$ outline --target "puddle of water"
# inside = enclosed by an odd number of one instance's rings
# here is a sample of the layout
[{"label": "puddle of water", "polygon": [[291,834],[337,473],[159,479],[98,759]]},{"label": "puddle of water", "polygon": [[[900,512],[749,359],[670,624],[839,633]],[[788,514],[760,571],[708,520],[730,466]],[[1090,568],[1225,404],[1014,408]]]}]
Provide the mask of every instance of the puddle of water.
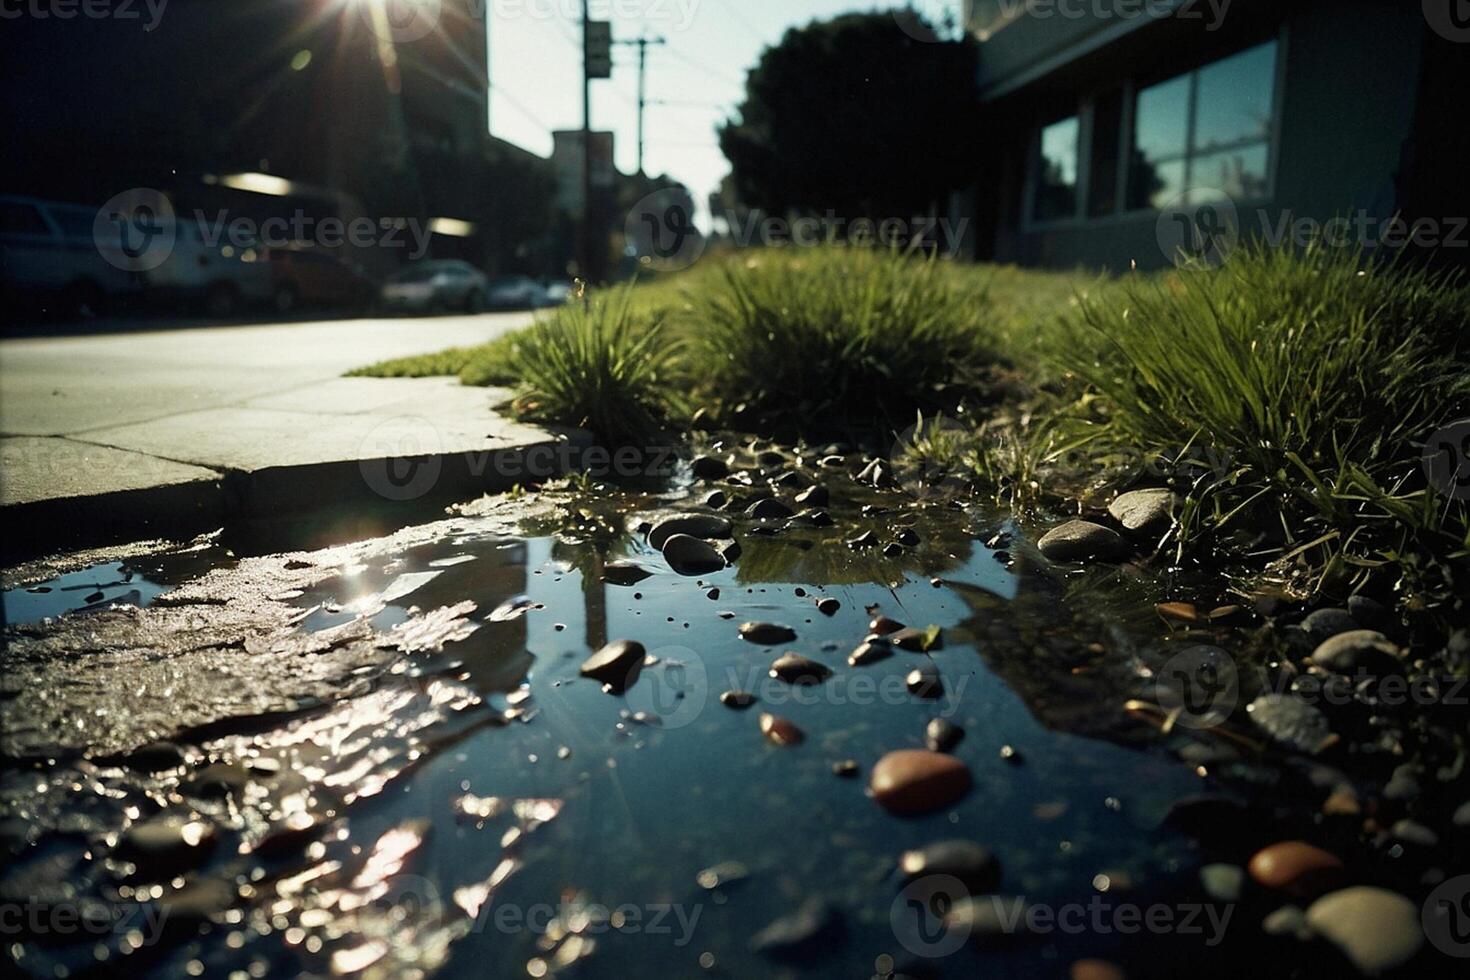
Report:
[{"label": "puddle of water", "polygon": [[124,562],[105,562],[29,586],[5,590],[2,598],[4,622],[14,624],[30,624],[69,613],[84,613],[117,605],[146,606],[158,595],[167,590],[168,586],[153,581]]},{"label": "puddle of water", "polygon": [[[893,917],[906,914],[896,860],[901,851],[947,837],[979,841],[1000,857],[1004,890],[1035,903],[1086,903],[1104,891],[1142,906],[1174,892],[1195,866],[1188,842],[1156,828],[1171,803],[1203,787],[1197,773],[1165,756],[1049,729],[1006,676],[1032,649],[997,644],[994,624],[1028,637],[1071,626],[1056,582],[1011,573],[1005,560],[976,540],[971,515],[944,507],[859,514],[861,498],[840,505],[839,527],[740,535],[743,552],[734,567],[700,577],[675,576],[649,547],[620,530],[624,513],[656,501],[630,497],[607,511],[574,514],[575,533],[538,526],[519,539],[464,534],[347,569],[296,598],[301,633],[337,629],[358,620],[414,649],[340,703],[255,733],[222,736],[160,774],[75,763],[5,777],[1,801],[12,818],[52,830],[43,859],[71,902],[83,895],[111,913],[110,927],[80,943],[25,943],[19,965],[34,974],[117,967],[193,974],[547,976],[574,969],[586,975],[768,975],[779,964],[750,946],[753,935],[815,896],[834,909],[832,932],[790,970],[805,976],[862,977],[925,959],[896,936]],[[957,804],[922,818],[894,818],[864,794],[868,770],[886,751],[924,746],[926,724],[941,717],[966,730],[952,754],[968,766],[975,785]],[[207,818],[219,842],[198,867],[129,876],[114,846],[119,830],[158,811]],[[928,968],[953,975],[1032,976],[1097,950],[1098,936],[1056,935],[994,951],[968,944]],[[943,647],[851,668],[846,661],[874,612],[943,632]],[[618,638],[642,641],[651,659],[622,696],[578,675],[588,653]],[[773,658],[789,649],[829,666],[834,674],[818,687],[792,687],[767,675]],[[902,522],[924,542],[896,558],[842,544],[865,526],[891,533]],[[796,631],[794,642],[761,648],[738,637],[745,620],[779,621]],[[801,745],[778,747],[761,736],[760,714],[785,716],[806,734]],[[906,674],[927,662],[942,676],[944,696],[926,701],[908,692]],[[608,584],[604,569],[613,560],[635,560],[654,573],[632,585]],[[731,688],[754,692],[759,704],[745,712],[725,707],[718,696]],[[176,907],[156,941],[141,910]],[[700,873],[720,865],[735,881],[706,888]],[[835,776],[834,762],[855,760],[859,779]],[[831,616],[815,607],[823,596],[841,604]]]}]

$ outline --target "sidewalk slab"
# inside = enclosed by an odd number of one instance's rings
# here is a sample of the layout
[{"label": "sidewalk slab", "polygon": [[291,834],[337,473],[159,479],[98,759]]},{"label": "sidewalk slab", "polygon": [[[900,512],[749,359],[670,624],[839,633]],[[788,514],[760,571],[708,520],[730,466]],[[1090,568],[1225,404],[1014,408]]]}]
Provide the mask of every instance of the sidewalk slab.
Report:
[{"label": "sidewalk slab", "polygon": [[222,475],[213,470],[151,455],[53,437],[3,437],[0,443],[0,506],[8,507],[48,500],[61,500],[92,497],[119,492],[197,484],[204,486],[216,483]]}]

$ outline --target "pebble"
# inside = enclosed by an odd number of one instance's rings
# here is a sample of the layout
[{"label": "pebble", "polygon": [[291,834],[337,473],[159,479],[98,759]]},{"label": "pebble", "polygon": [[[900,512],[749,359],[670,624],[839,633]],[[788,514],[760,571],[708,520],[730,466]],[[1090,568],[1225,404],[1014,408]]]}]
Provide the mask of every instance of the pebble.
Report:
[{"label": "pebble", "polygon": [[645,646],[637,641],[620,640],[608,643],[586,660],[580,668],[581,675],[600,681],[614,691],[624,690],[636,680],[646,656]]},{"label": "pebble", "polygon": [[1355,631],[1361,628],[1355,619],[1346,609],[1334,607],[1325,607],[1311,613],[1303,619],[1299,626],[1319,643],[1339,634]]},{"label": "pebble", "polygon": [[1224,903],[1234,903],[1240,900],[1246,876],[1244,869],[1235,864],[1216,863],[1203,866],[1200,871],[1201,885],[1208,896],[1216,901]]},{"label": "pebble", "polygon": [[1091,560],[1117,560],[1128,556],[1131,550],[1125,540],[1110,528],[1083,520],[1073,520],[1052,529],[1039,540],[1038,547],[1042,554],[1053,561],[1076,562]]},{"label": "pebble", "polygon": [[1430,828],[1417,822],[1407,819],[1401,819],[1393,824],[1390,832],[1392,837],[1403,842],[1426,848],[1434,848],[1439,842],[1439,836]]},{"label": "pebble", "polygon": [[837,469],[845,467],[846,461],[842,455],[834,454],[829,454],[822,457],[818,460],[818,465],[824,468]]},{"label": "pebble", "polygon": [[952,756],[925,750],[907,749],[890,752],[882,757],[873,768],[869,784],[875,800],[890,812],[899,815],[917,815],[940,809],[956,802],[968,792],[972,783],[970,772],[964,764]]},{"label": "pebble", "polygon": [[927,875],[945,875],[959,880],[971,894],[989,892],[998,888],[1001,878],[1000,863],[988,849],[968,839],[948,839],[934,842],[903,853],[899,860],[900,871],[910,880]]},{"label": "pebble", "polygon": [[791,642],[796,639],[796,632],[789,627],[783,625],[766,622],[746,622],[740,626],[739,631],[742,638],[749,642],[765,646]]},{"label": "pebble", "polygon": [[691,461],[691,471],[696,478],[709,480],[716,479],[722,479],[730,474],[729,464],[717,457],[706,455],[698,455]]},{"label": "pebble", "polygon": [[1097,959],[1085,959],[1074,962],[1071,966],[1069,972],[1069,980],[1126,980],[1126,975],[1122,968],[1108,961]]},{"label": "pebble", "polygon": [[1363,975],[1376,976],[1402,966],[1417,954],[1424,941],[1419,907],[1404,896],[1380,888],[1361,886],[1336,891],[1317,900],[1306,911],[1306,922],[1314,932],[1335,945]]},{"label": "pebble", "polygon": [[824,597],[816,600],[816,605],[820,613],[829,616],[833,616],[840,610],[841,604],[839,600],[831,597]]},{"label": "pebble", "polygon": [[1199,623],[1202,618],[1195,604],[1184,602],[1164,602],[1156,604],[1155,608],[1158,615],[1166,619],[1192,624]]},{"label": "pebble", "polygon": [[792,517],[794,513],[791,508],[780,501],[773,498],[765,498],[751,505],[745,512],[747,516],[756,519],[779,519]]},{"label": "pebble", "polygon": [[768,713],[763,713],[760,717],[760,727],[762,732],[768,740],[777,745],[788,746],[799,744],[804,740],[804,733],[800,728],[787,719]]},{"label": "pebble", "polygon": [[852,666],[865,666],[886,659],[892,655],[891,647],[885,642],[870,640],[861,644],[848,655],[847,662]]},{"label": "pebble", "polygon": [[1344,874],[1343,864],[1335,855],[1302,841],[1287,841],[1271,845],[1257,852],[1250,860],[1248,867],[1251,877],[1263,887],[1299,898],[1312,898],[1334,887],[1342,881]]},{"label": "pebble", "polygon": [[1405,763],[1396,767],[1384,789],[1382,794],[1385,799],[1402,802],[1410,801],[1420,796],[1421,790],[1416,771],[1412,765]]},{"label": "pebble", "polygon": [[797,518],[813,526],[820,527],[828,527],[833,526],[834,522],[830,516],[825,510],[817,509],[807,509],[800,512],[797,516]]},{"label": "pebble", "polygon": [[1312,655],[1313,662],[1325,669],[1343,674],[1351,674],[1361,671],[1374,675],[1391,674],[1401,667],[1399,648],[1381,633],[1371,630],[1350,630],[1333,636],[1318,645]]},{"label": "pebble", "polygon": [[217,836],[213,825],[205,821],[172,815],[161,815],[134,824],[124,832],[116,848],[116,856],[137,866],[137,876],[152,879],[170,878],[201,865],[215,849]]},{"label": "pebble", "polygon": [[841,923],[835,910],[818,897],[814,896],[803,903],[797,911],[774,921],[755,934],[750,941],[751,949],[764,955],[779,959],[802,957],[814,947],[824,943],[827,934],[836,932]]},{"label": "pebble", "polygon": [[944,925],[949,932],[955,932],[981,943],[1001,937],[1014,937],[1028,932],[1028,906],[1023,897],[987,895],[963,898],[955,902],[944,916]]},{"label": "pebble", "polygon": [[1131,535],[1137,537],[1156,537],[1168,529],[1172,523],[1176,497],[1169,489],[1155,488],[1125,492],[1114,499],[1108,508],[1109,514]]},{"label": "pebble", "polygon": [[735,710],[744,710],[755,704],[757,699],[752,693],[742,690],[727,690],[720,695],[720,700],[723,705]]},{"label": "pebble", "polygon": [[676,535],[684,535],[701,539],[729,539],[733,532],[733,526],[728,519],[712,515],[690,514],[666,518],[655,525],[648,533],[649,544],[656,549],[663,550],[668,539]]},{"label": "pebble", "polygon": [[894,646],[912,652],[924,652],[931,649],[940,649],[942,644],[942,634],[936,630],[931,642],[929,631],[908,627],[892,633],[888,636],[888,640]]},{"label": "pebble", "polygon": [[143,746],[135,750],[126,757],[125,763],[128,767],[141,772],[158,773],[176,768],[184,763],[184,752],[176,743],[165,741],[157,741]]},{"label": "pebble", "polygon": [[851,778],[856,777],[859,773],[859,766],[856,760],[846,759],[833,763],[831,768],[834,775],[843,778]]},{"label": "pebble", "polygon": [[1455,811],[1452,818],[1452,823],[1455,827],[1463,829],[1470,826],[1470,801],[1467,801],[1459,806]]},{"label": "pebble", "polygon": [[804,507],[824,507],[829,503],[830,495],[826,487],[816,484],[796,495],[794,499],[795,503]]},{"label": "pebble", "polygon": [[1014,765],[1019,765],[1024,762],[1024,758],[1021,753],[1012,746],[1008,744],[1002,746],[999,752],[999,756],[1005,761]]},{"label": "pebble", "polygon": [[942,696],[944,691],[942,680],[938,671],[932,664],[925,664],[909,672],[905,681],[909,691],[919,697],[926,699],[936,699]]},{"label": "pebble", "polygon": [[1388,607],[1374,599],[1363,595],[1356,595],[1349,598],[1347,604],[1347,609],[1354,621],[1368,628],[1382,628],[1391,622],[1392,616]]},{"label": "pebble", "polygon": [[1275,740],[1286,746],[1308,754],[1320,752],[1335,740],[1325,715],[1317,708],[1292,695],[1272,693],[1261,696],[1247,706],[1247,712],[1252,721]]},{"label": "pebble", "polygon": [[857,549],[871,547],[877,545],[877,538],[875,533],[871,530],[862,533],[850,539],[846,542],[849,547]]},{"label": "pebble", "polygon": [[892,468],[883,459],[874,459],[865,466],[856,477],[857,482],[863,483],[879,488],[892,485],[894,481]]},{"label": "pebble", "polygon": [[712,509],[723,509],[729,501],[728,495],[723,490],[714,490],[705,497],[704,505]]},{"label": "pebble", "polygon": [[930,721],[926,727],[926,744],[929,750],[939,752],[949,752],[964,738],[965,732],[963,728],[954,724],[946,719],[936,718]]},{"label": "pebble", "polygon": [[877,616],[870,621],[868,629],[870,634],[885,635],[896,632],[905,628],[904,624],[885,616]]},{"label": "pebble", "polygon": [[1262,923],[1262,928],[1268,935],[1279,936],[1291,936],[1303,942],[1311,937],[1311,929],[1307,923],[1305,913],[1301,908],[1295,905],[1285,905],[1266,916]]},{"label": "pebble", "polygon": [[662,549],[664,558],[676,573],[687,576],[701,575],[722,569],[726,566],[725,558],[704,540],[685,534],[680,533],[673,535],[666,540]]},{"label": "pebble", "polygon": [[794,684],[818,684],[831,676],[831,670],[823,664],[797,654],[788,652],[775,661],[769,671],[770,677]]},{"label": "pebble", "polygon": [[719,587],[711,587],[706,592],[706,597],[711,600],[719,600],[721,593]]},{"label": "pebble", "polygon": [[921,543],[920,537],[912,528],[906,528],[897,534],[896,541],[901,544],[910,547],[914,547]]},{"label": "pebble", "polygon": [[249,784],[252,778],[250,770],[240,763],[215,762],[198,771],[183,783],[182,789],[188,794],[208,798],[219,798],[242,792]]},{"label": "pebble", "polygon": [[703,889],[710,890],[742,880],[748,876],[749,872],[746,866],[737,861],[726,861],[701,870],[696,877],[696,881]]},{"label": "pebble", "polygon": [[883,555],[890,557],[896,557],[903,554],[905,550],[903,546],[896,542],[891,542],[883,547]]},{"label": "pebble", "polygon": [[631,586],[647,578],[654,573],[635,562],[625,561],[608,562],[603,569],[602,577],[605,582],[618,586]]}]

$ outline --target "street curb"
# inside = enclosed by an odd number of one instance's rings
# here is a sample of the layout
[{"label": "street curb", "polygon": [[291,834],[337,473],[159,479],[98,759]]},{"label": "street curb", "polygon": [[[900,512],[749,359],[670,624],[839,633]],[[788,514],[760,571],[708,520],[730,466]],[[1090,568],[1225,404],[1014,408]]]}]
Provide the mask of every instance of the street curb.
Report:
[{"label": "street curb", "polygon": [[54,499],[0,506],[0,520],[7,530],[0,545],[0,560],[9,565],[60,552],[154,538],[185,539],[220,528],[234,551],[243,554],[302,549],[382,534],[410,524],[442,516],[445,507],[487,493],[503,492],[518,484],[538,483],[566,475],[570,460],[595,442],[584,430],[556,429],[541,441],[482,452],[443,452],[415,458],[412,465],[432,467],[437,473],[428,488],[405,499],[391,499],[375,489],[367,475],[407,461],[383,458],[333,461],[246,471],[226,471],[219,480],[203,480],[80,497]]}]

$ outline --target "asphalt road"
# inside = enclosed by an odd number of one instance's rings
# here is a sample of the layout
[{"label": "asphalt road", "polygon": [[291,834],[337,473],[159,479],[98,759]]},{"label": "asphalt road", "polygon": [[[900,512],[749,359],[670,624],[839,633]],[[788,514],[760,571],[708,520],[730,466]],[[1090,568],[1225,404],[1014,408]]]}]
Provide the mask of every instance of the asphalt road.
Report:
[{"label": "asphalt road", "polygon": [[0,436],[72,435],[199,410],[229,407],[259,396],[301,389],[305,385],[340,377],[347,370],[390,358],[480,343],[531,321],[531,313],[504,313],[473,316],[313,321],[194,327],[160,324],[160,329],[99,323],[92,334],[65,330],[60,335],[0,339]]}]

